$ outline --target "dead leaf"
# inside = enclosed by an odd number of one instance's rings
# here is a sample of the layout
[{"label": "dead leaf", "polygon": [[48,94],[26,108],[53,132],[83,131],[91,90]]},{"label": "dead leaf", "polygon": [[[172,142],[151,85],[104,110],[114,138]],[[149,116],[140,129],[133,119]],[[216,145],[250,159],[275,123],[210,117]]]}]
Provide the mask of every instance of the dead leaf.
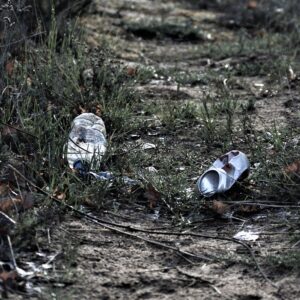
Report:
[{"label": "dead leaf", "polygon": [[95,207],[95,202],[89,197],[85,197],[83,200],[83,205],[85,205],[89,207]]},{"label": "dead leaf", "polygon": [[4,271],[0,273],[0,279],[4,282],[9,281],[7,280],[12,280],[14,281],[17,277],[18,276],[17,271],[13,270],[11,271]]},{"label": "dead leaf", "polygon": [[254,35],[261,38],[265,37],[267,33],[265,29],[260,29],[255,31],[254,30]]},{"label": "dead leaf", "polygon": [[80,105],[78,109],[80,112],[81,113],[86,113],[87,111],[85,108]]},{"label": "dead leaf", "polygon": [[95,114],[99,116],[103,115],[102,114],[103,109],[101,105],[99,103],[97,106],[96,104],[95,110]]},{"label": "dead leaf", "polygon": [[11,77],[13,75],[15,62],[12,60],[10,60],[6,62],[5,66],[5,70],[8,76]]},{"label": "dead leaf", "polygon": [[6,299],[7,298],[9,298],[8,293],[9,290],[15,290],[17,287],[18,274],[16,270],[13,270],[7,271],[2,268],[2,272],[0,272],[0,281],[2,284],[2,297]]},{"label": "dead leaf", "polygon": [[296,161],[292,163],[286,167],[285,166],[284,172],[287,174],[295,174],[300,173],[300,160]]},{"label": "dead leaf", "polygon": [[56,189],[53,194],[53,198],[54,197],[59,200],[64,201],[66,198],[66,193],[62,191],[61,191],[58,189]]},{"label": "dead leaf", "polygon": [[103,112],[103,108],[101,104],[96,101],[92,101],[94,102],[90,102],[87,107],[87,111],[91,112],[101,117],[101,116]]},{"label": "dead leaf", "polygon": [[73,109],[74,116],[75,114],[76,116],[83,113],[88,112],[86,108],[81,105],[78,106]]},{"label": "dead leaf", "polygon": [[144,197],[149,201],[149,205],[150,209],[152,209],[156,207],[157,203],[161,198],[161,194],[155,188],[151,183],[149,183],[146,190],[144,194]]},{"label": "dead leaf", "polygon": [[133,77],[131,76],[135,76],[137,73],[137,68],[132,67],[128,67],[127,70],[127,75]]},{"label": "dead leaf", "polygon": [[29,193],[23,193],[23,196],[19,195],[15,196],[8,195],[0,198],[0,211],[4,212],[8,212],[12,210],[16,210],[19,211],[24,209],[28,209],[34,206],[34,197]]},{"label": "dead leaf", "polygon": [[15,197],[7,196],[5,197],[0,199],[0,211],[5,212],[7,212],[14,209],[18,206],[22,204],[23,199],[19,196]]},{"label": "dead leaf", "polygon": [[213,200],[212,203],[211,209],[216,213],[220,215],[223,215],[229,211],[229,205],[226,204],[221,201],[215,200]]},{"label": "dead leaf", "polygon": [[241,205],[237,208],[236,212],[242,214],[246,214],[259,213],[257,212],[261,211],[261,207],[258,205]]},{"label": "dead leaf", "polygon": [[66,194],[65,193],[61,193],[57,195],[56,198],[60,200],[65,200],[66,198]]},{"label": "dead leaf", "polygon": [[247,6],[248,9],[253,9],[253,10],[257,8],[258,4],[257,1],[253,0],[249,0],[251,1],[248,1]]},{"label": "dead leaf", "polygon": [[103,112],[103,108],[101,104],[98,102],[94,101],[84,105],[80,105],[76,108],[73,111],[75,115],[80,115],[78,114],[86,113],[90,112],[95,114],[101,117],[101,116]]}]

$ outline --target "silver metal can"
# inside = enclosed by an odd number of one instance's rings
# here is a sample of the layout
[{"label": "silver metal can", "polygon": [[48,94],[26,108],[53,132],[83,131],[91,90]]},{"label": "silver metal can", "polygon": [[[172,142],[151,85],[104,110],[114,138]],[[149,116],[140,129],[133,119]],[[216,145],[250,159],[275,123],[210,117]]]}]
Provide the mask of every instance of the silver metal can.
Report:
[{"label": "silver metal can", "polygon": [[230,189],[234,185],[236,181],[249,174],[250,166],[249,161],[247,157],[243,152],[236,150],[232,150],[224,155],[217,159],[207,171],[198,179],[196,184],[198,192],[202,195],[206,197],[210,197],[217,193],[222,193]]}]

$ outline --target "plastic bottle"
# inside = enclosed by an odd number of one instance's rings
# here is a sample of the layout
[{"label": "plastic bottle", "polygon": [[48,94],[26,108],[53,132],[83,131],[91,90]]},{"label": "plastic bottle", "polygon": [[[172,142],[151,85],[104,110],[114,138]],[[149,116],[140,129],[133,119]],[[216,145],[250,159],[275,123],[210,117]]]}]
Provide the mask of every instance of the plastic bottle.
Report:
[{"label": "plastic bottle", "polygon": [[66,155],[70,168],[81,170],[85,172],[88,171],[99,171],[100,167],[100,163],[102,158],[105,153],[107,148],[106,131],[105,125],[102,119],[98,116],[92,113],[82,113],[73,120],[71,130],[69,134],[69,138],[67,144],[67,153]]}]

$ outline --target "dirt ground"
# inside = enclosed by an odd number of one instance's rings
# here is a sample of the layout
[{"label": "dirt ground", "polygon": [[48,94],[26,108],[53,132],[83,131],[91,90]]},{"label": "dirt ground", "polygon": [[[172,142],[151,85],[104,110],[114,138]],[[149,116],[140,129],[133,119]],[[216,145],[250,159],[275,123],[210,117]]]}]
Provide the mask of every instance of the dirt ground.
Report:
[{"label": "dirt ground", "polygon": [[[266,299],[300,299],[300,279],[294,272],[276,270],[263,263],[266,257],[289,249],[291,245],[285,238],[292,229],[289,224],[295,217],[294,212],[281,209],[265,210],[253,216],[242,219],[221,218],[217,216],[209,217],[204,216],[188,228],[175,227],[171,220],[166,216],[156,217],[139,204],[133,204],[115,213],[111,212],[98,213],[99,217],[108,222],[121,224],[125,227],[118,230],[133,234],[131,236],[105,228],[101,225],[69,215],[54,229],[47,233],[41,232],[42,237],[48,236],[48,252],[58,254],[51,266],[52,272],[61,278],[56,282],[46,282],[41,288],[44,299],[236,299],[243,300]],[[198,10],[189,5],[187,1],[161,0],[95,0],[88,14],[84,15],[80,21],[86,29],[88,46],[95,47],[107,43],[113,49],[116,62],[123,64],[125,68],[163,68],[170,69],[175,68],[183,72],[206,73],[214,65],[224,65],[228,62],[221,59],[213,62],[209,59],[198,59],[197,49],[206,43],[214,43],[218,41],[236,41],[235,31],[217,25],[214,21],[222,13],[208,10]],[[158,76],[144,84],[138,82],[135,87],[141,94],[144,101],[161,103],[165,100],[200,102],[203,96],[214,92],[211,87],[187,84],[181,84],[179,100],[175,80]],[[168,19],[183,22],[189,21],[194,26],[202,27],[203,32],[201,37],[196,37],[192,42],[183,38],[179,41],[171,37],[151,36],[150,32],[128,29],[135,22],[145,23],[154,19]],[[280,123],[285,123],[296,117],[298,110],[286,107],[287,96],[279,96],[274,98],[263,97],[256,103],[256,113],[255,126],[262,129],[275,120]],[[218,236],[231,238],[242,229],[259,232],[259,239],[247,242],[268,278],[273,284],[266,280],[257,268],[248,252],[243,246],[231,241],[219,240]],[[245,96],[262,93],[261,88],[267,78],[262,77],[252,78],[238,78],[247,89],[242,90],[237,88],[235,92]],[[154,234],[129,230],[129,226],[156,231],[181,231],[187,235]],[[149,243],[147,239],[154,240],[170,247],[170,249]],[[198,234],[214,236],[215,239],[188,235],[191,231]],[[61,260],[59,255],[67,249],[70,256]],[[182,255],[183,250],[192,255]],[[281,224],[278,220],[285,220]]]}]

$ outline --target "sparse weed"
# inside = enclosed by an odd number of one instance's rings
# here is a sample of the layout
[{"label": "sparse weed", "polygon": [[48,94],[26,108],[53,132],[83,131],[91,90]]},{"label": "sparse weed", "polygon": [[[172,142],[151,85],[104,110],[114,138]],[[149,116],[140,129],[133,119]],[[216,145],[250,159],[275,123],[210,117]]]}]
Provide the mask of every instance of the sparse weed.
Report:
[{"label": "sparse weed", "polygon": [[278,271],[283,272],[281,271],[297,272],[299,275],[300,269],[300,254],[298,250],[292,250],[287,253],[275,255],[270,255],[267,259],[268,264],[270,265]]},{"label": "sparse weed", "polygon": [[193,26],[191,22],[184,20],[174,19],[168,18],[170,19],[159,20],[155,19],[151,20],[139,20],[136,22],[127,22],[124,26],[128,32],[133,34],[144,39],[157,39],[168,38],[176,40],[181,42],[184,41],[195,41],[203,39],[203,33],[200,28]]},{"label": "sparse weed", "polygon": [[[265,125],[263,130],[255,127],[257,105],[264,95],[256,94],[244,83],[235,84],[237,77],[252,78],[260,77],[270,85],[274,83],[279,91],[274,97],[284,96],[288,86],[290,94],[297,93],[297,81],[288,82],[288,69],[290,65],[299,73],[298,57],[299,32],[298,21],[293,18],[291,27],[283,14],[272,21],[265,13],[254,27],[238,19],[240,28],[233,40],[200,43],[191,50],[190,56],[194,59],[203,58],[204,64],[192,70],[177,66],[177,62],[170,67],[140,67],[131,75],[117,65],[106,48],[89,50],[81,38],[81,32],[73,27],[62,38],[53,13],[48,36],[41,38],[33,47],[33,41],[19,48],[19,53],[6,53],[1,57],[0,112],[1,120],[0,153],[1,181],[9,177],[4,171],[9,163],[14,164],[19,161],[26,171],[26,176],[39,187],[69,204],[81,209],[93,208],[95,213],[108,209],[117,210],[126,204],[131,206],[142,201],[146,212],[151,205],[146,201],[145,191],[150,183],[161,197],[156,208],[179,224],[192,215],[199,215],[205,201],[203,197],[194,192],[195,182],[217,157],[232,149],[239,149],[247,154],[251,163],[250,177],[237,184],[237,189],[218,196],[224,202],[244,201],[293,204],[298,203],[299,187],[299,170],[290,173],[286,166],[298,161],[299,129],[286,124]],[[108,150],[102,162],[102,169],[116,175],[115,183],[78,178],[68,167],[63,153],[72,119],[83,111],[90,111],[102,116],[108,132]],[[146,23],[138,22],[122,24],[127,32],[148,39],[164,40],[171,43],[203,41],[201,29],[185,22],[178,24],[163,20],[157,21]],[[50,201],[49,197],[38,195],[37,209],[22,215],[16,233],[16,245],[38,247],[35,234],[40,226],[53,224],[60,221],[64,212]],[[159,94],[160,99],[141,99],[134,90],[134,85],[146,84],[155,79],[165,83],[164,95]],[[292,252],[286,256],[271,256],[270,260],[274,266],[299,269],[297,252]],[[206,6],[220,9],[221,2],[233,5],[234,1],[212,1]],[[137,187],[124,184],[122,176],[127,176],[138,181]],[[183,86],[187,89],[197,86],[199,97],[183,92]],[[12,72],[6,72],[4,65],[11,60],[13,64]],[[16,134],[6,133],[9,126],[17,127]],[[155,143],[148,149],[142,149],[143,142]],[[226,24],[226,20],[217,20],[218,26]],[[19,189],[19,179],[12,183]],[[270,24],[279,25],[273,31]],[[177,60],[184,59],[181,51]],[[293,33],[288,33],[287,28],[293,28]],[[22,188],[30,190],[24,182]],[[22,240],[23,235],[32,237]],[[290,9],[283,3],[283,9]],[[273,6],[279,1],[271,1]]]},{"label": "sparse weed", "polygon": [[188,124],[190,126],[195,125],[198,121],[199,111],[198,107],[190,102],[188,102],[184,104],[179,103],[173,104],[167,104],[166,106],[162,107],[161,116],[161,120],[164,126],[168,128],[172,128],[172,130],[173,130],[180,127],[185,126]]},{"label": "sparse weed", "polygon": [[[3,73],[1,78],[6,85],[1,95],[1,128],[2,132],[0,144],[1,152],[1,167],[6,168],[7,161],[14,164],[13,155],[23,159],[27,177],[43,189],[47,190],[50,194],[59,195],[71,204],[78,207],[83,203],[100,207],[107,205],[109,196],[114,193],[105,183],[98,182],[91,185],[78,179],[72,172],[68,172],[68,168],[64,158],[64,150],[72,119],[78,114],[84,111],[89,111],[101,114],[106,124],[109,140],[115,143],[124,139],[138,124],[133,117],[133,107],[138,99],[131,88],[131,81],[121,68],[111,63],[110,59],[105,49],[98,49],[97,53],[89,52],[81,37],[81,32],[73,27],[62,39],[58,38],[58,29],[53,15],[48,37],[33,47],[29,44],[19,49],[19,53],[12,57],[14,64],[13,74]],[[25,134],[13,136],[15,148],[9,149],[11,142],[10,133],[3,135],[6,127],[11,125],[15,127]],[[90,82],[85,79],[83,74],[87,69],[91,70]],[[109,154],[103,163],[112,161]],[[42,197],[41,203],[47,201],[47,197]],[[28,230],[26,225],[23,230]]]}]

